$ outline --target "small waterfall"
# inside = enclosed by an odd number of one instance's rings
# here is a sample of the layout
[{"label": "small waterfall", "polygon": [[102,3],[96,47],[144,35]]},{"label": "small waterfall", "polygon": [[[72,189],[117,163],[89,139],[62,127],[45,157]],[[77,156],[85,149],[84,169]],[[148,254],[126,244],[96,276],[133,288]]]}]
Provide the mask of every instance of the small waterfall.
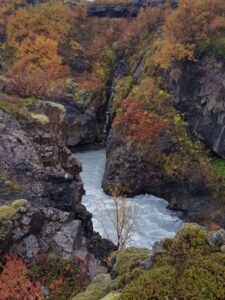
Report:
[{"label": "small waterfall", "polygon": [[117,66],[112,74],[112,76],[109,89],[108,92],[109,98],[108,96],[108,101],[105,114],[105,121],[101,137],[101,143],[104,147],[105,146],[108,134],[110,129],[111,123],[111,112],[113,100],[115,96],[115,89],[116,81],[128,75],[128,70],[126,60],[127,59],[123,58],[118,62]]},{"label": "small waterfall", "polygon": [[105,145],[110,128],[111,122],[111,110],[114,97],[115,93],[113,88],[112,88],[109,99],[106,110],[105,115],[105,121],[101,138],[101,141],[102,145]]}]

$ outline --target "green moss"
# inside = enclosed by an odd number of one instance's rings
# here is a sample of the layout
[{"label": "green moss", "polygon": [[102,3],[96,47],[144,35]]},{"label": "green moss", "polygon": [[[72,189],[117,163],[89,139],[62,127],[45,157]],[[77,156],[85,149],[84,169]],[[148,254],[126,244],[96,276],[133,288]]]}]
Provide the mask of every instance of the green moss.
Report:
[{"label": "green moss", "polygon": [[225,160],[221,158],[222,159],[218,158],[214,158],[211,162],[213,167],[218,175],[218,176],[223,177],[225,177]]},{"label": "green moss", "polygon": [[114,292],[110,293],[100,300],[119,300],[120,299],[120,295],[122,294],[116,293],[112,293]]},{"label": "green moss", "polygon": [[145,271],[130,283],[122,290],[120,300],[146,300],[177,299],[195,299],[204,300],[225,299],[225,255],[219,247],[209,247],[207,240],[207,234],[203,229],[196,225],[192,224],[185,224],[174,240],[164,241],[164,244],[169,244],[168,252],[155,257],[156,262],[151,270]]},{"label": "green moss", "polygon": [[115,259],[115,264],[114,268],[118,275],[122,275],[128,273],[133,270],[136,266],[138,266],[140,262],[148,258],[151,253],[151,251],[146,249],[132,248],[127,248],[113,254],[112,259]]},{"label": "green moss", "polygon": [[165,266],[163,267],[155,268],[153,271],[147,272],[142,275],[136,280],[135,280],[122,291],[121,300],[129,300],[133,299],[138,300],[146,300],[155,299],[159,300],[164,299],[169,296],[169,299],[174,299],[176,292],[174,288],[176,280],[176,273],[174,268],[169,266]]},{"label": "green moss", "polygon": [[71,300],[97,300],[101,299],[107,295],[110,290],[111,280],[110,275],[108,274],[102,274],[98,276],[93,280],[93,281],[88,287],[85,292],[78,295]]},{"label": "green moss", "polygon": [[182,228],[177,235],[177,238],[176,238],[171,246],[172,250],[174,256],[178,257],[185,256],[191,256],[196,253],[196,251],[204,253],[210,250],[210,247],[207,242],[207,233],[198,226],[193,224],[185,224]]},{"label": "green moss", "polygon": [[27,200],[25,199],[19,199],[14,201],[13,201],[11,205],[12,205],[12,207],[16,208],[20,208],[26,206],[27,204]]},{"label": "green moss", "polygon": [[19,100],[15,99],[14,101],[7,99],[0,99],[0,109],[5,112],[11,115],[15,116],[19,118],[25,119],[29,118],[29,113],[27,110],[25,104],[24,106],[21,100]]},{"label": "green moss", "polygon": [[115,97],[113,101],[113,112],[115,112],[118,108],[120,105],[122,100],[127,97],[131,89],[134,82],[134,80],[133,76],[129,75],[117,81],[115,88]]},{"label": "green moss", "polygon": [[216,55],[216,56],[223,57],[221,58],[225,59],[225,36],[221,36],[209,40],[205,42],[203,42],[198,45],[197,46],[197,53],[200,55],[202,55],[210,52]]},{"label": "green moss", "polygon": [[49,123],[49,119],[46,115],[42,114],[32,113],[30,115],[32,119],[33,119],[38,122],[42,124],[46,124]]},{"label": "green moss", "polygon": [[10,220],[12,218],[19,212],[21,207],[25,206],[27,203],[28,202],[24,199],[18,199],[20,200],[16,200],[10,204],[6,205],[4,205],[0,206],[0,221]]}]

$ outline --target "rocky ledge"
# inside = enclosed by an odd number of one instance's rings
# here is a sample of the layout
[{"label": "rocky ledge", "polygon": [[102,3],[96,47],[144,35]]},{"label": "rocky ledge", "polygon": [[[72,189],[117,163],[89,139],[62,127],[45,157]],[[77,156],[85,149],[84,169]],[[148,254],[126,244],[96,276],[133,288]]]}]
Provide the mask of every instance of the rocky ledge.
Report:
[{"label": "rocky ledge", "polygon": [[[164,5],[166,2],[166,0],[140,0],[128,1],[124,0],[124,2],[122,1],[113,3],[113,0],[111,3],[107,3],[107,1],[102,1],[101,3],[95,2],[88,3],[88,16],[91,17],[103,17],[118,18],[135,17],[139,14],[138,13],[141,8],[160,6]],[[170,4],[172,8],[176,8],[178,0],[170,0],[168,3]]]},{"label": "rocky ledge", "polygon": [[[70,260],[74,258],[88,261],[89,272],[91,278],[100,272],[106,272],[102,262],[112,250],[115,250],[113,244],[101,238],[96,234],[86,238],[81,220],[74,219],[70,213],[53,208],[33,207],[23,199],[21,199],[0,207],[0,256],[3,257],[5,253],[12,252],[21,257],[29,264],[35,263],[39,256],[44,256],[57,257]],[[97,254],[95,249],[100,249]]]}]

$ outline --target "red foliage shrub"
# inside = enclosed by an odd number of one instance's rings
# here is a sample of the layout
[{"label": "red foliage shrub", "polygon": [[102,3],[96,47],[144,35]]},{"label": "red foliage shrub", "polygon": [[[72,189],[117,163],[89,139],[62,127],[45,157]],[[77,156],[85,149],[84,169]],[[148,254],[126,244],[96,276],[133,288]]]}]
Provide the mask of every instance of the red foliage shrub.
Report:
[{"label": "red foliage shrub", "polygon": [[52,66],[45,70],[38,68],[31,69],[33,68],[18,69],[14,70],[10,73],[6,88],[8,93],[16,94],[22,97],[28,97],[45,98],[50,96],[54,97],[54,93],[57,93],[57,86],[50,94],[49,88],[49,84],[51,80],[57,79],[66,74],[67,70],[59,66]]},{"label": "red foliage shrub", "polygon": [[136,101],[132,99],[124,99],[122,105],[122,109],[117,115],[114,124],[116,126],[123,124],[126,129],[126,134],[132,137],[137,138],[141,143],[145,142],[149,139],[154,138],[164,126],[164,122],[162,118],[155,114],[151,114],[145,113],[142,109],[141,104]]},{"label": "red foliage shrub", "polygon": [[12,254],[6,255],[6,261],[3,270],[0,274],[0,300],[11,300],[9,299],[18,300],[39,300],[44,299],[40,291],[40,286],[39,282],[32,283],[28,278],[28,270],[26,266],[23,261],[19,258]]}]

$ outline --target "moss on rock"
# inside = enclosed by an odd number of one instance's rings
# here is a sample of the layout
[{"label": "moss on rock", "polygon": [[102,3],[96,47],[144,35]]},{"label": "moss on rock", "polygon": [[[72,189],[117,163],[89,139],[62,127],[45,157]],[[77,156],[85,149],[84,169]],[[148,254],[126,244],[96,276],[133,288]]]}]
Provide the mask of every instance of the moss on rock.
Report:
[{"label": "moss on rock", "polygon": [[112,292],[112,293],[107,294],[105,297],[100,300],[119,300],[120,298],[120,293],[116,293]]},{"label": "moss on rock", "polygon": [[7,205],[4,205],[0,206],[0,222],[3,221],[10,220],[12,218],[20,211],[21,207],[23,207],[27,205],[27,200],[23,199],[18,199],[20,200],[15,200],[15,201]]},{"label": "moss on rock", "polygon": [[197,225],[191,224],[185,224],[175,238],[169,242],[168,252],[155,256],[156,262],[152,269],[142,273],[122,290],[120,300],[146,300],[155,299],[159,300],[164,299],[196,299],[203,300],[225,299],[225,285],[224,281],[225,275],[225,253],[222,253],[220,247],[210,246],[207,241],[207,232]]},{"label": "moss on rock", "polygon": [[138,266],[140,262],[148,258],[151,253],[151,251],[147,249],[131,248],[127,248],[113,254],[112,259],[115,259],[116,262],[114,268],[117,274],[119,275],[123,275],[131,271],[137,266]]},{"label": "moss on rock", "polygon": [[85,292],[79,294],[71,300],[97,300],[101,299],[107,295],[110,291],[111,279],[109,274],[102,274],[98,276],[97,276],[88,287]]},{"label": "moss on rock", "polygon": [[33,119],[38,122],[42,124],[46,124],[49,123],[49,119],[46,115],[42,114],[32,113],[30,115],[32,119]]}]

